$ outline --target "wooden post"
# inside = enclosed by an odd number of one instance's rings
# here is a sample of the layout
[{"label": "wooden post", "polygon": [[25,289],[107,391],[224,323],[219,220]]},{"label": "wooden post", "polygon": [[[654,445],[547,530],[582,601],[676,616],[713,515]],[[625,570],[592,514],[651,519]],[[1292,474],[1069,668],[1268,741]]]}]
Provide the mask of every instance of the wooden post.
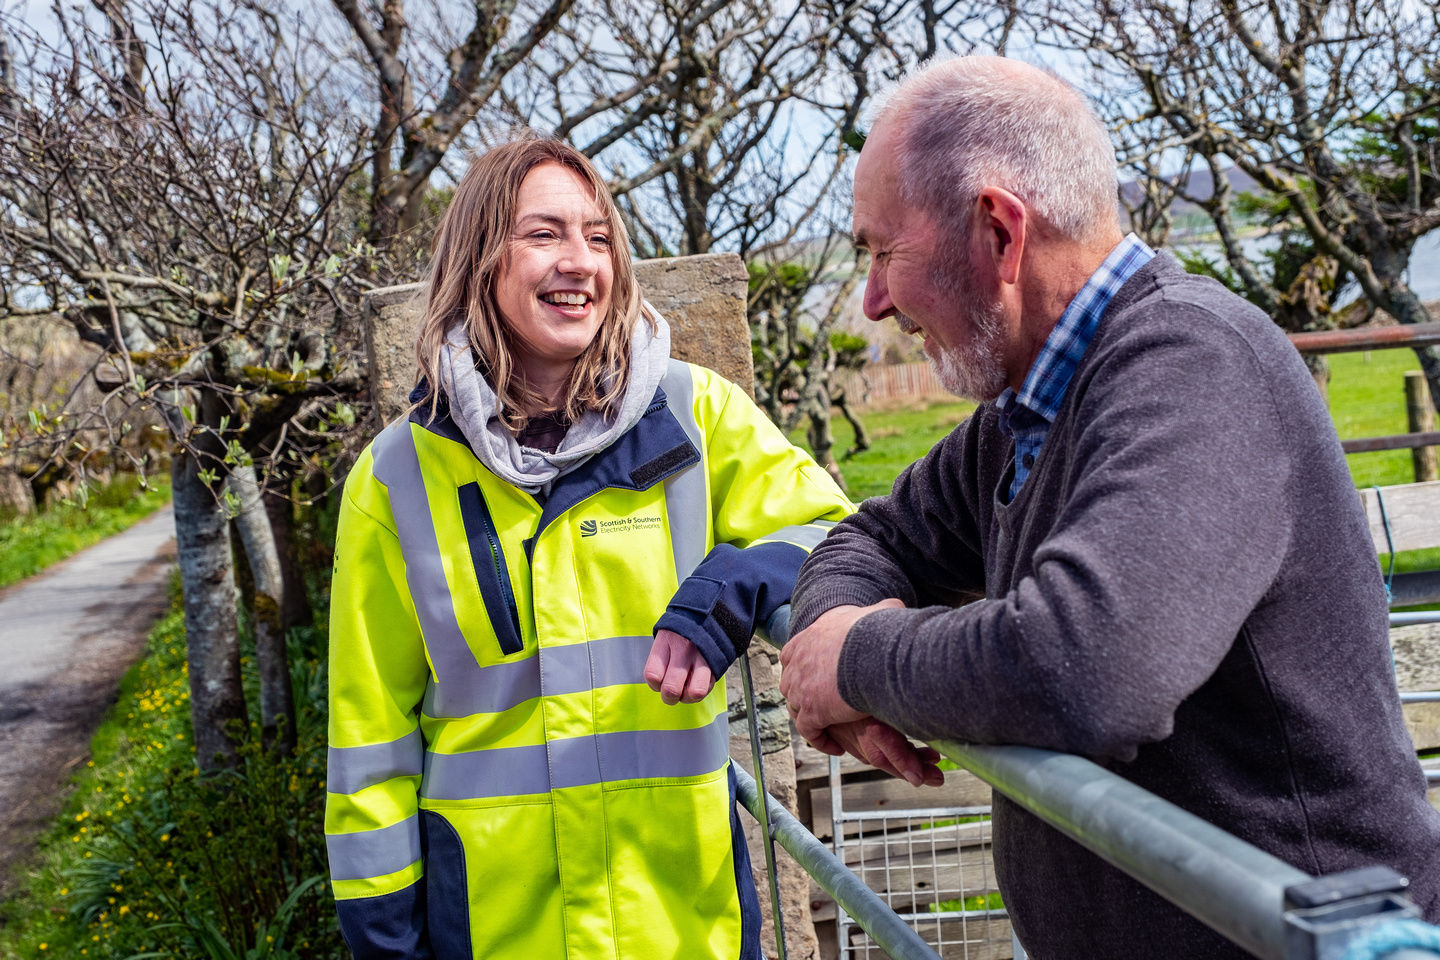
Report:
[{"label": "wooden post", "polygon": [[[1435,413],[1424,374],[1419,371],[1410,371],[1405,374],[1405,385],[1408,428],[1411,433],[1435,431]],[[1437,464],[1436,447],[1415,448],[1412,452],[1415,482],[1425,482],[1440,479],[1440,468]]]}]

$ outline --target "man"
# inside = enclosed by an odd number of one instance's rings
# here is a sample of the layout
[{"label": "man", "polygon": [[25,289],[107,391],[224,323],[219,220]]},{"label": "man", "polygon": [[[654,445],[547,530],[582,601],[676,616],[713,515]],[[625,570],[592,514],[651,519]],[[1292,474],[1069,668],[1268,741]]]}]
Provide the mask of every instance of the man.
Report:
[{"label": "man", "polygon": [[[1105,130],[1079,95],[1052,75],[1008,60],[966,58],[930,66],[905,82],[882,108],[855,170],[854,231],[872,257],[864,310],[921,336],[947,387],[984,405],[897,480],[891,495],[869,500],[810,555],[794,594],[793,639],[784,651],[782,688],[801,733],[822,749],[869,754],[871,745],[908,736],[1029,745],[1080,754],[1317,876],[1380,862],[1403,872],[1428,919],[1440,919],[1440,816],[1425,803],[1425,782],[1403,725],[1388,648],[1386,604],[1368,529],[1325,407],[1297,353],[1264,313],[1117,228],[1113,150]],[[1247,954],[997,794],[993,813],[997,878],[1019,937],[1035,958],[1229,958]],[[932,756],[891,757],[914,780]]]}]

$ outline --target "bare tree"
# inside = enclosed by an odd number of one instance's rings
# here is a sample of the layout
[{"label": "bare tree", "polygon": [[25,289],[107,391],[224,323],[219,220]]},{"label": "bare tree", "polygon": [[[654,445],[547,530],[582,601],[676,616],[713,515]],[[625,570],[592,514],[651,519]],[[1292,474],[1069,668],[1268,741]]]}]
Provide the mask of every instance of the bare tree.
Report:
[{"label": "bare tree", "polygon": [[846,392],[833,384],[834,373],[846,369],[858,370],[864,364],[867,340],[836,328],[863,274],[858,263],[836,261],[856,254],[847,239],[836,232],[800,251],[751,263],[749,314],[756,364],[755,400],[782,431],[788,433],[807,420],[807,437],[817,461],[845,488],[833,450],[831,407],[838,407],[855,430],[856,443],[850,454],[869,448],[869,437]]},{"label": "bare tree", "polygon": [[[1227,261],[1250,297],[1290,327],[1325,325],[1329,294],[1352,278],[1369,305],[1407,324],[1431,319],[1405,279],[1414,242],[1440,224],[1440,178],[1437,174],[1435,115],[1440,106],[1440,34],[1437,7],[1392,0],[1345,0],[1316,3],[1221,0],[1184,4],[1155,0],[1118,4],[1105,0],[1055,0],[1045,16],[1054,42],[1086,51],[1102,84],[1124,87],[1111,101],[1132,117],[1154,118],[1165,132],[1151,144],[1151,153],[1176,157],[1192,151],[1209,169],[1217,190],[1208,203]],[[1312,253],[1287,285],[1263,276],[1244,255],[1225,170],[1233,163],[1279,203],[1282,223],[1304,233]],[[1433,391],[1440,386],[1440,350],[1416,350]]]},{"label": "bare tree", "polygon": [[[510,73],[520,67],[572,8],[574,0],[551,0],[533,12],[525,11],[518,20],[516,0],[486,0],[471,5],[469,32],[441,46],[444,68],[425,55],[438,45],[412,42],[404,0],[332,0],[368,56],[378,91],[378,116],[372,131],[373,161],[368,239],[380,246],[420,223],[431,178],[465,129],[500,93]],[[450,39],[446,27],[454,7],[428,10],[443,38]]]},{"label": "bare tree", "polygon": [[[197,750],[201,766],[232,762],[235,725],[244,722],[227,517],[245,511],[246,550],[259,586],[282,589],[270,575],[277,549],[249,471],[288,477],[332,447],[328,424],[349,421],[363,381],[354,319],[361,290],[385,279],[355,226],[365,219],[350,184],[367,157],[369,132],[349,118],[347,97],[324,82],[333,60],[319,43],[260,0],[243,3],[94,0],[99,17],[57,12],[61,42],[54,48],[12,21],[0,35],[0,246],[0,315],[68,325],[95,350],[95,366],[106,391],[97,402],[59,407],[31,440],[62,460],[76,457],[75,439],[88,430],[121,435],[141,407],[154,409],[173,432],[172,477],[187,626]],[[287,682],[262,684],[261,712],[266,732],[286,746],[295,730]],[[288,678],[283,636],[274,617],[256,617],[256,638],[262,676]]]}]

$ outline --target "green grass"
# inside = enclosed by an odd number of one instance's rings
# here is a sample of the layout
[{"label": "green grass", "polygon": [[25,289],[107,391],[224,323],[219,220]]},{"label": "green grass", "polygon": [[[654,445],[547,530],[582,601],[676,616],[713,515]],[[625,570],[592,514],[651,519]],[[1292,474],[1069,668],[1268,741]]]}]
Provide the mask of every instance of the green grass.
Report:
[{"label": "green grass", "polygon": [[[1339,354],[1330,356],[1331,376],[1329,391],[1332,418],[1341,440],[1403,433],[1408,431],[1405,407],[1404,372],[1418,369],[1418,360],[1410,349],[1396,349],[1362,353]],[[1414,480],[1412,455],[1408,449],[1349,455],[1347,461],[1357,487],[1408,483]]]},{"label": "green grass", "polygon": [[139,490],[139,479],[134,474],[123,474],[114,481],[92,494],[84,507],[74,503],[56,503],[41,512],[0,522],[0,588],[33,575],[83,549],[122,531],[155,511],[171,499],[168,478],[152,478],[148,490]]},{"label": "green grass", "polygon": [[934,913],[954,911],[994,910],[1004,908],[1004,903],[999,891],[981,895],[975,895],[958,899],[941,901],[930,905],[929,912]]},{"label": "green grass", "polygon": [[[899,473],[908,465],[921,457],[975,409],[975,404],[958,401],[947,403],[921,404],[911,408],[877,411],[865,414],[862,418],[873,444],[869,450],[852,458],[844,458],[843,454],[853,443],[854,433],[847,422],[837,416],[833,424],[837,456],[852,499],[859,500],[888,493]],[[791,433],[792,442],[808,450],[804,428]]]}]

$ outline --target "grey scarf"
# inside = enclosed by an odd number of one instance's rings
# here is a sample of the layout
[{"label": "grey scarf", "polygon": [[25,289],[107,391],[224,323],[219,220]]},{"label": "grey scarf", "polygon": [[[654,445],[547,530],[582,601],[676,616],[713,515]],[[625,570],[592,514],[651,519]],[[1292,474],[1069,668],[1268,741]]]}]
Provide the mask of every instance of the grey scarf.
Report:
[{"label": "grey scarf", "polygon": [[496,392],[476,368],[463,325],[452,328],[440,361],[441,387],[449,400],[451,416],[481,462],[500,479],[527,492],[548,495],[555,480],[577,468],[617,440],[641,419],[666,371],[669,358],[669,330],[665,320],[646,303],[645,307],[657,320],[655,334],[643,317],[637,320],[631,342],[631,378],[614,420],[589,410],[570,428],[554,454],[520,446],[498,416]]}]

